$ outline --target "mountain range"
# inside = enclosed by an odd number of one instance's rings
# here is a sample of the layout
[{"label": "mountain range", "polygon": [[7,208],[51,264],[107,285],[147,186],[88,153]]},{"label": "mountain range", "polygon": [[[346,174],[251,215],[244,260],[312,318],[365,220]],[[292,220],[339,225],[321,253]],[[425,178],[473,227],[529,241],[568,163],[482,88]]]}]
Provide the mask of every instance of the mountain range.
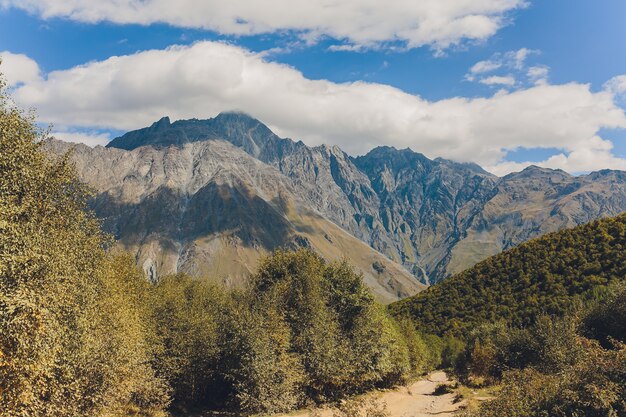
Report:
[{"label": "mountain range", "polygon": [[122,246],[136,254],[137,262],[153,280],[166,273],[183,271],[239,285],[254,268],[261,255],[280,247],[311,247],[329,259],[346,258],[363,272],[366,282],[383,302],[403,298],[487,258],[535,237],[603,217],[614,216],[626,210],[626,172],[606,170],[579,176],[534,166],[503,177],[494,176],[477,165],[427,157],[411,150],[379,147],[362,156],[352,157],[335,146],[309,147],[302,142],[278,137],[265,124],[243,113],[228,112],[207,120],[181,120],[173,123],[166,117],[146,128],[126,133],[103,147],[92,148],[52,140],[48,145],[50,152],[60,154],[71,150],[80,178],[96,189],[93,208]]}]

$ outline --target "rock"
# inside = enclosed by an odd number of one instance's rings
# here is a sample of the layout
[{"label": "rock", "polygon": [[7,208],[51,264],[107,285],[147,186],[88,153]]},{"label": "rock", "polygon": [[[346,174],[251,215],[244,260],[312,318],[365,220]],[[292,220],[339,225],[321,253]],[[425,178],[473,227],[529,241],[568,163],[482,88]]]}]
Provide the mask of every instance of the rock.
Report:
[{"label": "rock", "polygon": [[[242,113],[223,113],[212,119],[171,121],[165,117],[149,127],[128,133],[112,141],[107,149],[78,147],[74,156],[82,178],[100,191],[94,203],[97,213],[105,218],[105,227],[130,246],[151,240],[170,250],[186,269],[203,270],[195,259],[213,259],[226,238],[239,242],[230,249],[231,258],[240,259],[249,248],[259,253],[292,242],[290,234],[311,227],[308,223],[296,225],[293,218],[314,212],[326,224],[333,224],[385,256],[393,264],[400,264],[422,283],[431,284],[503,250],[542,234],[626,211],[626,172],[605,170],[576,178],[562,171],[535,167],[500,178],[490,174],[475,164],[458,163],[439,158],[432,160],[408,149],[380,147],[354,159],[336,147],[325,146],[309,147],[301,142],[280,138],[261,122]],[[313,229],[323,240],[317,242],[307,236],[312,245],[339,254],[349,250],[339,245],[338,234],[318,228],[319,222]],[[52,152],[64,152],[69,146],[56,143],[49,146]],[[252,269],[256,255],[240,263]],[[372,262],[361,262],[362,269],[374,272]],[[199,239],[204,239],[199,247],[189,246]]]}]

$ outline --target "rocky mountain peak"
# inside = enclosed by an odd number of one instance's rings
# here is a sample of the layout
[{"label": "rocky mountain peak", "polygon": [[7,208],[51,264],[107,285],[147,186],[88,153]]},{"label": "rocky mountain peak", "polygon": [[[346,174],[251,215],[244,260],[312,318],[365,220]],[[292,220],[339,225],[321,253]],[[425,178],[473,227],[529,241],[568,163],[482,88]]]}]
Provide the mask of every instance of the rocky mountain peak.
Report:
[{"label": "rocky mountain peak", "polygon": [[509,173],[509,177],[532,177],[551,176],[556,175],[570,177],[570,175],[564,171],[559,169],[552,169],[548,168],[540,167],[536,165],[531,165],[518,172],[510,174]]},{"label": "rocky mountain peak", "polygon": [[156,122],[153,123],[148,129],[152,131],[159,131],[167,129],[171,124],[170,118],[168,116],[164,116]]},{"label": "rocky mountain peak", "polygon": [[169,117],[164,117],[147,128],[132,131],[112,140],[106,147],[132,150],[142,146],[153,146],[159,148],[171,146],[180,146],[188,143],[207,140],[224,140],[244,149],[249,154],[258,157],[265,147],[274,145],[280,139],[265,125],[256,119],[244,113],[238,112],[224,112],[211,119],[195,119],[179,120],[171,123]]},{"label": "rocky mountain peak", "polygon": [[423,173],[432,169],[433,161],[422,154],[415,152],[408,148],[400,150],[390,146],[380,146],[373,149],[365,155],[357,157],[355,160],[356,165],[370,176],[385,171],[389,171],[393,175],[397,175],[406,169],[418,171]]}]

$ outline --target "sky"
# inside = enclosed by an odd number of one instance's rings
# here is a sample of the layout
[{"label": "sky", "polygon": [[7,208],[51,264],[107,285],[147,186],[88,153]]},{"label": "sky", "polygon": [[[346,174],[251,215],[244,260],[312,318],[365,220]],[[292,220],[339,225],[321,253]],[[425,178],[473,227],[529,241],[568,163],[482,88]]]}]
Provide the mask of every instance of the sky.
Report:
[{"label": "sky", "polygon": [[352,155],[362,155],[377,146],[408,147],[431,158],[439,157],[475,163],[500,176],[533,164],[578,173],[604,169],[626,169],[626,1],[617,0],[277,0],[0,0],[0,67],[15,103],[25,108],[35,108],[41,125],[51,125],[54,137],[98,146],[129,130],[145,127],[166,115],[173,119],[210,118],[224,111],[243,111],[262,121],[281,136],[301,140],[310,145],[337,145]]}]

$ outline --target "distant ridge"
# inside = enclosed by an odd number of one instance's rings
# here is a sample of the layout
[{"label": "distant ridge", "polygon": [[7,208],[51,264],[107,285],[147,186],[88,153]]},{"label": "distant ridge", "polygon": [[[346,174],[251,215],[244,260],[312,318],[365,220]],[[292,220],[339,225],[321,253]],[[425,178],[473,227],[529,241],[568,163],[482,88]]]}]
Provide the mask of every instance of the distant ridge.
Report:
[{"label": "distant ridge", "polygon": [[[89,158],[119,158],[121,154],[112,151],[154,152],[157,161],[166,158],[173,168],[183,162],[174,159],[186,154],[169,148],[182,150],[191,145],[226,142],[243,151],[256,160],[277,170],[304,206],[325,218],[411,272],[418,281],[429,284],[461,271],[488,257],[537,236],[604,217],[614,216],[626,210],[626,172],[605,170],[575,177],[562,171],[533,167],[499,178],[470,163],[459,163],[439,158],[433,160],[411,150],[383,146],[355,159],[335,146],[308,147],[304,143],[278,137],[260,121],[243,113],[227,112],[208,120],[191,119],[172,122],[166,116],[145,129],[133,131],[111,141],[106,152],[101,154],[82,152],[75,156],[86,168],[82,177],[103,193],[114,196],[129,183],[149,181],[144,175],[156,175],[149,165],[125,178],[107,179],[107,172],[95,173]],[[123,224],[131,213],[116,212],[112,218],[109,206],[99,205],[98,212],[102,217],[117,219],[109,222],[119,236],[124,236]],[[221,154],[213,154],[197,161],[196,171],[225,162]],[[164,172],[166,182],[176,182],[175,169]],[[178,204],[184,206],[187,197],[181,195]],[[138,188],[136,199],[146,198]]]}]

